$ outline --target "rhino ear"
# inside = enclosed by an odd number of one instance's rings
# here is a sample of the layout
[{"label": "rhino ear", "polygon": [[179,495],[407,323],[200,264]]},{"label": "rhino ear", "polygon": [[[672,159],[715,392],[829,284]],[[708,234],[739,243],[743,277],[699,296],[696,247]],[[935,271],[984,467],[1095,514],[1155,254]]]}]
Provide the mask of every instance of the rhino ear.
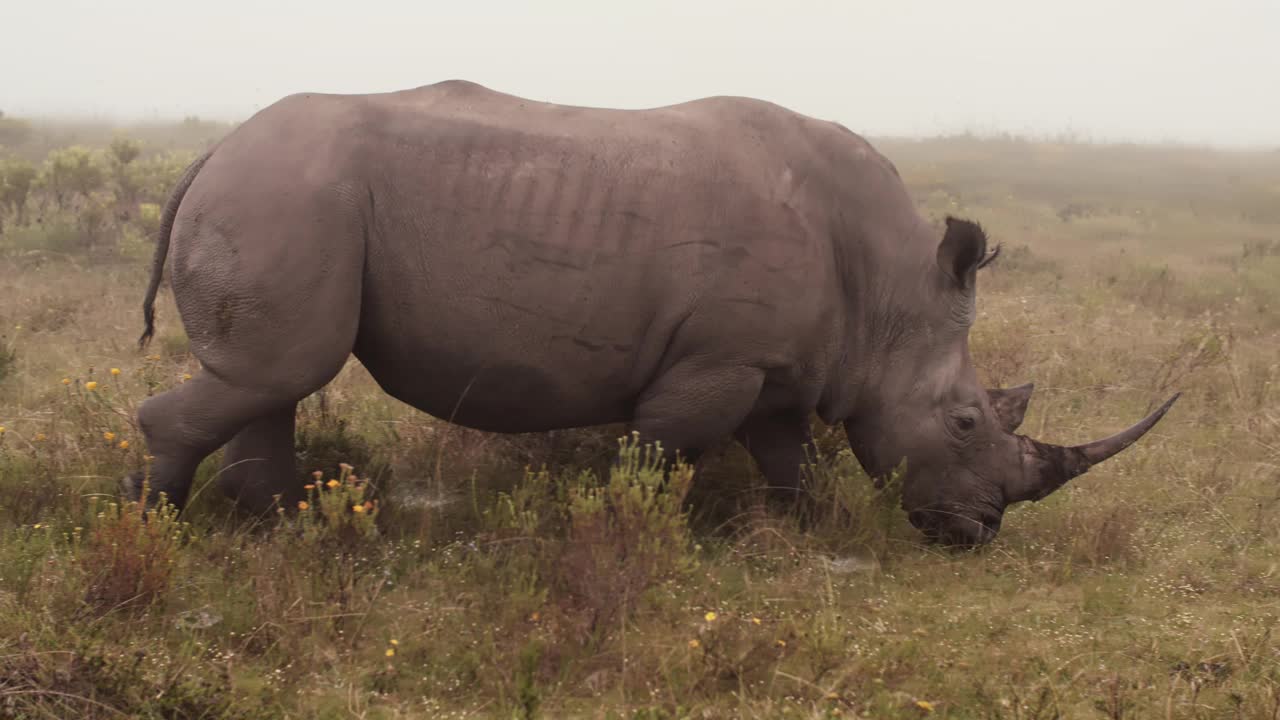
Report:
[{"label": "rhino ear", "polygon": [[1022,424],[1034,387],[1034,383],[1028,383],[1023,385],[1004,389],[987,389],[990,403],[1005,433],[1013,433]]},{"label": "rhino ear", "polygon": [[965,290],[972,289],[976,273],[986,257],[987,238],[981,226],[970,221],[947,216],[945,233],[937,251],[937,262],[941,270],[950,276]]}]

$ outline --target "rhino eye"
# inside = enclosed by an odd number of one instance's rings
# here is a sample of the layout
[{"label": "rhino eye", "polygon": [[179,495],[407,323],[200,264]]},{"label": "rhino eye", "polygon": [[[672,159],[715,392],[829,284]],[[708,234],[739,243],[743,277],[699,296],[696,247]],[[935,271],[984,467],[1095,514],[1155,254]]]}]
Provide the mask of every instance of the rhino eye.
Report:
[{"label": "rhino eye", "polygon": [[951,415],[954,431],[958,434],[967,434],[972,432],[976,427],[978,421],[977,412],[974,408],[965,408],[954,411]]}]

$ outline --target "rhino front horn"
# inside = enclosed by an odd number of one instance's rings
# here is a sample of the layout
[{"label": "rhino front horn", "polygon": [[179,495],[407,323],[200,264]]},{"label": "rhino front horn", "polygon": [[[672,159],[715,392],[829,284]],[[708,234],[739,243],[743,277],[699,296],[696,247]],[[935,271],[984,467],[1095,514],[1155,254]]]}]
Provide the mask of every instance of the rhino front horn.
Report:
[{"label": "rhino front horn", "polygon": [[1130,446],[1149,431],[1168,411],[1182,393],[1177,393],[1150,415],[1126,430],[1106,438],[1078,446],[1060,446],[1043,443],[1024,436],[1018,436],[1022,446],[1022,480],[1020,487],[1010,488],[1006,500],[1010,503],[1027,500],[1038,501],[1055,491],[1071,479],[1088,471],[1091,467],[1108,459]]}]

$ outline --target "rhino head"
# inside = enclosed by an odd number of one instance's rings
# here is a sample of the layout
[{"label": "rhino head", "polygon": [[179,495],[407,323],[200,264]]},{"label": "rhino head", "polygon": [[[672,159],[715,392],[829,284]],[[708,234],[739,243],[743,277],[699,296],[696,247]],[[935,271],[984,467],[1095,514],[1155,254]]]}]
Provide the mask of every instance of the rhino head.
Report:
[{"label": "rhino head", "polygon": [[980,384],[969,355],[968,334],[973,319],[976,272],[996,257],[1000,248],[988,253],[985,234],[976,223],[947,217],[945,234],[909,302],[886,302],[881,307],[895,307],[899,317],[885,324],[895,329],[884,336],[877,368],[870,371],[860,410],[843,424],[852,450],[868,473],[880,482],[905,459],[901,501],[911,523],[931,540],[956,547],[988,544],[998,532],[1006,508],[1017,502],[1040,500],[1090,468],[1130,446],[1152,428],[1171,407],[1178,394],[1137,424],[1111,437],[1077,446],[1057,446],[1017,434],[1033,391],[1032,383],[1005,389],[985,389]]}]

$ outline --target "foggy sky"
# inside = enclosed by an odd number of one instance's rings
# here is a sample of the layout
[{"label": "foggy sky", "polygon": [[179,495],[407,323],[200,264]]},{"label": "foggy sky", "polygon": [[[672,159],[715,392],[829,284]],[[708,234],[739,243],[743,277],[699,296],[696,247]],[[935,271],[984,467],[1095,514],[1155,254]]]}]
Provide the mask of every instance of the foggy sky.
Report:
[{"label": "foggy sky", "polygon": [[521,96],[582,105],[647,108],[708,95],[747,95],[767,99],[870,135],[924,135],[967,131],[1045,135],[1071,131],[1094,140],[1174,141],[1220,145],[1280,144],[1280,0],[1072,0],[1068,1],[780,0],[544,0],[524,2],[409,0],[326,2],[318,0],[117,0],[0,0],[4,27],[0,44],[0,110],[19,115],[72,114],[130,119],[192,115],[238,121],[284,95],[300,91],[367,92],[401,89],[455,77]]}]

